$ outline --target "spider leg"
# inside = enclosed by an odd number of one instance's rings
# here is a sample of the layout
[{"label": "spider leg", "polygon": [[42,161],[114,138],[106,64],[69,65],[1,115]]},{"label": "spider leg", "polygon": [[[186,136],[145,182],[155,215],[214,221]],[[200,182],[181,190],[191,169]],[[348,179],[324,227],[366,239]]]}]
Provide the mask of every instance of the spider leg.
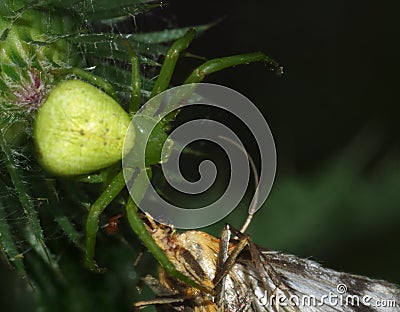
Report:
[{"label": "spider leg", "polygon": [[[96,237],[99,228],[98,224],[100,215],[116,196],[121,192],[125,185],[124,175],[121,170],[112,180],[89,210],[86,226],[86,239],[85,262],[86,266],[93,270],[98,270],[94,260]],[[154,86],[151,97],[165,90],[168,86],[178,58],[180,53],[185,49],[193,39],[195,35],[195,30],[191,28],[183,37],[179,39],[172,45],[167,54],[159,75]],[[131,56],[132,66],[132,95],[130,107],[131,114],[136,110],[140,103],[140,75],[137,55],[130,49],[128,44],[128,50]],[[79,74],[88,74],[87,72],[80,70]],[[92,77],[93,80],[94,75],[89,74],[88,78]],[[139,236],[142,240],[144,239]]]},{"label": "spider leg", "polygon": [[122,171],[120,171],[102,193],[95,202],[90,208],[87,219],[86,224],[86,238],[85,261],[85,265],[90,269],[95,271],[99,269],[96,264],[94,260],[95,249],[96,239],[96,235],[99,228],[99,219],[100,215],[116,196],[121,192],[125,185],[125,181],[124,176]]},{"label": "spider leg", "polygon": [[133,115],[134,114],[138,111],[141,101],[141,97],[140,93],[141,87],[141,81],[139,63],[139,59],[136,53],[133,49],[131,45],[128,40],[124,40],[124,43],[127,48],[128,52],[131,57],[131,89],[132,87],[131,96],[131,100],[129,106],[129,113]]},{"label": "spider leg", "polygon": [[158,77],[155,83],[152,91],[150,97],[151,98],[164,91],[168,88],[173,73],[175,68],[176,63],[180,55],[180,53],[184,51],[195,37],[196,33],[195,29],[189,29],[183,37],[177,40],[173,43],[171,47],[168,51],[166,55]]},{"label": "spider leg", "polygon": [[105,91],[105,93],[106,93],[114,99],[117,100],[117,98],[115,90],[112,84],[111,84],[105,79],[90,72],[76,67],[71,67],[73,68],[62,69],[58,69],[52,70],[53,75],[54,74],[67,75],[72,74],[89,82],[101,89]]},{"label": "spider leg", "polygon": [[220,71],[224,69],[238,65],[248,64],[254,62],[264,62],[269,65],[278,74],[283,74],[283,68],[276,61],[265,54],[261,52],[255,52],[253,53],[241,54],[237,55],[219,58],[212,59],[204,63],[194,70],[185,81],[184,84],[194,83],[198,83],[202,81],[207,75]]},{"label": "spider leg", "polygon": [[209,290],[204,287],[200,285],[177,270],[175,266],[168,258],[161,248],[157,244],[147,230],[138,212],[138,208],[131,197],[129,197],[126,206],[126,211],[129,223],[134,232],[135,232],[152,255],[158,261],[161,266],[169,275],[179,279],[188,285],[199,289],[205,292],[209,292]]}]

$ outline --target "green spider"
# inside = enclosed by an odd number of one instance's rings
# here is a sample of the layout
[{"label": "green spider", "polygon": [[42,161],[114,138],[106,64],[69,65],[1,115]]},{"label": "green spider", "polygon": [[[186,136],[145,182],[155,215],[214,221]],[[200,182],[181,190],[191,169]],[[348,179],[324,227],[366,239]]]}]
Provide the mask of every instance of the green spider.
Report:
[{"label": "green spider", "polygon": [[[119,171],[90,208],[86,224],[86,236],[85,263],[88,268],[96,271],[101,270],[95,263],[95,251],[96,237],[99,227],[99,217],[105,209],[121,192],[126,187],[123,172],[119,166]],[[283,71],[277,62],[261,52],[254,52],[209,60],[194,70],[185,80],[183,84],[199,83],[208,75],[226,68],[238,65],[261,61],[266,63],[279,73]],[[175,266],[171,263],[147,231],[136,206],[130,197],[126,202],[126,213],[131,227],[160,264],[169,274],[182,280],[188,284],[200,288],[201,287],[176,270]],[[195,37],[196,33],[194,29],[190,29],[183,37],[174,42],[166,55],[158,77],[151,92],[150,98],[159,94],[169,87],[171,78],[180,55]],[[139,71],[139,59],[128,42],[125,43],[131,56],[132,71],[131,76],[132,93],[129,108],[129,113],[121,113],[121,125],[116,125],[122,132],[126,131],[129,115],[133,116],[138,110],[141,104],[141,98],[140,94],[141,82]],[[75,82],[76,86],[69,88],[57,87],[51,92],[47,101],[56,104],[66,98],[73,96],[80,92],[91,98],[95,103],[108,96],[92,86],[82,82]],[[159,163],[160,146],[167,138],[166,132],[169,128],[169,123],[176,115],[162,121],[164,128],[154,134],[153,139],[154,145],[146,148],[150,155],[146,162],[147,168],[137,168],[138,175],[147,174],[150,166]],[[117,110],[121,110],[120,106],[111,99],[116,97],[111,86],[104,81],[93,75],[78,70],[73,73],[100,87],[110,95],[108,104]],[[41,107],[38,112],[35,128],[36,145],[40,147],[44,136],[48,134],[46,120],[49,114],[43,112]],[[87,174],[110,165],[109,163],[102,163],[89,159],[90,166],[73,173]],[[61,175],[65,174],[72,168],[60,168],[64,161],[52,167],[42,160],[42,163],[54,173]],[[133,187],[146,191],[148,185],[138,185],[137,181],[142,179],[137,179],[133,181]],[[74,147],[73,153],[79,153],[85,151],[84,143]],[[101,174],[86,176],[85,180],[102,180]],[[69,156],[68,151],[60,150],[59,154],[64,156],[67,162]],[[121,157],[122,153],[117,144],[103,148],[115,148]],[[51,105],[46,102],[42,105],[43,109]],[[47,145],[40,152],[46,153]],[[54,172],[53,168],[58,168],[59,172]],[[121,159],[112,159],[111,163]],[[73,119],[72,123],[78,121]],[[44,154],[38,157],[43,158]],[[56,96],[52,92],[57,92]]]}]

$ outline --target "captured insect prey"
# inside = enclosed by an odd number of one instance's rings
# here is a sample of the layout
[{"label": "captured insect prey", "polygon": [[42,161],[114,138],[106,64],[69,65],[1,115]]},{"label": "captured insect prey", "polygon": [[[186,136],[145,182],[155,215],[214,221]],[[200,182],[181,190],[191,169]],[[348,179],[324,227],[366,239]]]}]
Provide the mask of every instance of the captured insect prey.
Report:
[{"label": "captured insect prey", "polygon": [[396,285],[383,281],[336,271],[325,268],[314,261],[259,247],[249,237],[228,225],[224,229],[220,239],[200,231],[188,231],[180,234],[171,227],[157,224],[151,217],[147,216],[146,227],[158,245],[165,253],[177,270],[200,285],[199,289],[167,274],[164,270],[160,270],[158,279],[148,275],[143,280],[157,295],[157,299],[135,303],[136,310],[154,304],[163,311],[194,311],[198,312],[225,311],[269,311],[273,312],[286,311],[300,312],[311,311],[399,311],[400,290]]}]

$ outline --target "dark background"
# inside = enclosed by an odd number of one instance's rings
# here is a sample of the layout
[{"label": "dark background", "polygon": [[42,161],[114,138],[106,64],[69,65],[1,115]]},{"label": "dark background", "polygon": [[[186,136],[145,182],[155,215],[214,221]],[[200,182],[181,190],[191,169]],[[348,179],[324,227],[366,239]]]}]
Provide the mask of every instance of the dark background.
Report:
[{"label": "dark background", "polygon": [[[399,48],[398,5],[392,1],[380,5],[372,1],[309,1],[303,2],[255,1],[170,1],[170,5],[163,9],[167,16],[174,16],[173,24],[185,26],[207,23],[223,18],[219,23],[193,42],[188,51],[209,58],[261,50],[276,59],[284,66],[284,76],[275,76],[265,65],[253,64],[223,71],[210,76],[205,80],[228,86],[246,95],[262,110],[273,132],[277,148],[278,162],[276,183],[263,209],[257,214],[249,232],[260,245],[316,259],[325,265],[340,270],[381,278],[400,283],[400,271],[398,267],[400,227],[400,197],[397,190],[400,186],[399,149],[399,115],[398,98]],[[198,60],[177,65],[184,77]],[[234,218],[233,223],[243,223]],[[177,82],[182,80],[178,73]]]}]

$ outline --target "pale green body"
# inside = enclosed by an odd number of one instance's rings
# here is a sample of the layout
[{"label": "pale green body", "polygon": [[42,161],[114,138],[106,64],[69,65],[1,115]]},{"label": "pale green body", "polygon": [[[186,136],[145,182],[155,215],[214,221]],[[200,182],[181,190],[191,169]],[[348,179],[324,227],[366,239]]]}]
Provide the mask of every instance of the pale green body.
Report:
[{"label": "pale green body", "polygon": [[55,175],[76,175],[90,173],[109,166],[121,160],[124,140],[131,120],[128,115],[119,104],[106,94],[93,86],[80,80],[69,80],[61,83],[52,90],[47,99],[37,112],[34,128],[34,137],[38,152],[39,159],[43,167],[49,172]]}]

